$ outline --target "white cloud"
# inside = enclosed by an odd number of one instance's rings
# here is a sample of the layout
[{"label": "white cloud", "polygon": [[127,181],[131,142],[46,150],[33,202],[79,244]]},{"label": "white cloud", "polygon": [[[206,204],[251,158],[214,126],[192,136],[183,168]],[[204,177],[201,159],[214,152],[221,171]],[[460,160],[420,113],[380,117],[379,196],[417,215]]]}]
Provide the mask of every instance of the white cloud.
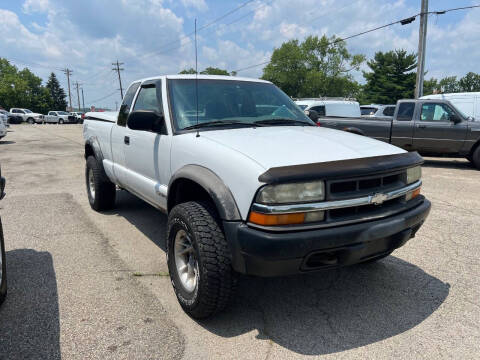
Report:
[{"label": "white cloud", "polygon": [[193,8],[203,12],[204,11],[208,10],[208,7],[205,1],[206,0],[181,0],[182,4],[187,8]]},{"label": "white cloud", "polygon": [[49,1],[50,0],[27,0],[22,4],[22,9],[25,13],[29,14],[37,12],[42,13],[47,12],[50,6]]}]

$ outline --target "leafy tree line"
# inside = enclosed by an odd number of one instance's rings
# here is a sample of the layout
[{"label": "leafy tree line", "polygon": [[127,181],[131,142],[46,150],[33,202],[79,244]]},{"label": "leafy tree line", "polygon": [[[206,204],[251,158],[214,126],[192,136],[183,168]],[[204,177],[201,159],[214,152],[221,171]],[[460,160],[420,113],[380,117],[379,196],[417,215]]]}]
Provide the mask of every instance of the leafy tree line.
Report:
[{"label": "leafy tree line", "polygon": [[42,85],[42,79],[34,74],[27,68],[20,70],[6,59],[0,57],[0,106],[8,110],[13,107],[27,108],[35,112],[46,114],[50,110],[65,110],[67,105],[66,96],[65,92],[59,83],[54,73],[51,73],[45,86]]}]

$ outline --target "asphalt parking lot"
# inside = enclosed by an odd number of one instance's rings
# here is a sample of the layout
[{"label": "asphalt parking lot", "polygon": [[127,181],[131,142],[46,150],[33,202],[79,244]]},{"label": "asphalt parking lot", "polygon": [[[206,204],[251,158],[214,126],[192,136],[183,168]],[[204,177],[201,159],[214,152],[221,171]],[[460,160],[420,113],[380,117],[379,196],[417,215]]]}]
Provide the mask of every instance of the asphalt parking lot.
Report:
[{"label": "asphalt parking lot", "polygon": [[480,173],[464,159],[425,158],[423,192],[433,203],[431,214],[417,236],[391,256],[377,263],[306,275],[269,279],[241,277],[237,298],[227,311],[209,321],[194,321],[183,313],[175,298],[168,275],[164,250],[166,217],[149,205],[122,191],[118,194],[116,210],[99,215],[90,209],[85,192],[82,132],[80,125],[12,125],[7,137],[0,141],[0,163],[7,182],[7,197],[0,204],[0,213],[4,226],[7,255],[9,294],[0,312],[0,359],[164,359],[290,359],[307,357],[346,358],[383,358],[430,359],[449,358],[478,359],[480,352]]}]

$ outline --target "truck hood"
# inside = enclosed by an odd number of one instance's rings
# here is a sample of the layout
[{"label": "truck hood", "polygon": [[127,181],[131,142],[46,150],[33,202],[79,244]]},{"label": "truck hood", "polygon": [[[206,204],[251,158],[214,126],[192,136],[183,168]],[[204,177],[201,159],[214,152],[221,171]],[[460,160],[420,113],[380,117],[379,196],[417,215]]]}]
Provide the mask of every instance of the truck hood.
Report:
[{"label": "truck hood", "polygon": [[225,147],[241,153],[257,163],[265,169],[276,167],[360,158],[402,153],[406,151],[389,144],[366,137],[342,131],[318,127],[285,126],[271,127],[248,128],[210,131],[201,132],[201,137],[222,145]]}]

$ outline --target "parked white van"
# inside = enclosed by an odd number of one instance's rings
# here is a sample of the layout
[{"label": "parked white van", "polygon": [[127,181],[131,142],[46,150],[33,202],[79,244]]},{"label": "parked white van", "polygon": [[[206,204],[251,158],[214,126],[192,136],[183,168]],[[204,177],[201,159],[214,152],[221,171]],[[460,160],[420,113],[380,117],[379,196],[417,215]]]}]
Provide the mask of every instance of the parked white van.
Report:
[{"label": "parked white van", "polygon": [[353,100],[338,99],[318,98],[304,98],[300,99],[296,99],[295,102],[302,110],[313,110],[317,112],[320,117],[330,116],[337,117],[360,117],[361,115],[360,106],[358,102]]},{"label": "parked white van", "polygon": [[480,121],[480,92],[465,92],[463,93],[451,93],[439,94],[423,96],[422,99],[441,99],[448,100],[458,109],[465,115],[473,118],[478,121]]}]

